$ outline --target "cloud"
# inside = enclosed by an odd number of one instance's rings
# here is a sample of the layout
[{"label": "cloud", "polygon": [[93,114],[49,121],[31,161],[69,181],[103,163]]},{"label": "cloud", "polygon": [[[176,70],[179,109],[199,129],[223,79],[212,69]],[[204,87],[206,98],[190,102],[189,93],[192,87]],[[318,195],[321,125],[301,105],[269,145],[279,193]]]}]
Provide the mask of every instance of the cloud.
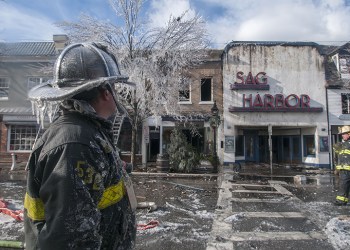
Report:
[{"label": "cloud", "polygon": [[208,20],[208,29],[213,41],[214,45],[220,47],[232,40],[271,41],[313,41],[321,43],[326,43],[326,41],[340,42],[342,44],[349,39],[350,27],[348,24],[350,20],[348,1],[342,0],[260,0],[202,0],[211,5],[220,6],[226,10],[214,19]]},{"label": "cloud", "polygon": [[[0,30],[0,39],[7,42],[20,41],[33,41],[48,40],[52,40],[53,34],[58,34],[63,32],[54,25],[54,21],[46,17],[39,13],[32,11],[28,9],[20,9],[10,5],[5,2],[0,2],[1,15]],[[11,40],[7,40],[10,36]]]}]

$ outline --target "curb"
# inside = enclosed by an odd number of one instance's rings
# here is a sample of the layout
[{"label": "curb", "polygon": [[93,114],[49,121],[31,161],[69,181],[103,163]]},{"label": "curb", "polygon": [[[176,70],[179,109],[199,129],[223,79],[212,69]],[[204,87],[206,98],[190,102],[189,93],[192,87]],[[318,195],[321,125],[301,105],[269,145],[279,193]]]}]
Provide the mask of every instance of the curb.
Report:
[{"label": "curb", "polygon": [[206,174],[199,174],[187,173],[189,174],[183,173],[159,173],[141,172],[131,172],[131,176],[137,176],[150,177],[154,177],[173,178],[201,178],[205,177],[214,178],[218,177],[219,174],[210,173]]}]

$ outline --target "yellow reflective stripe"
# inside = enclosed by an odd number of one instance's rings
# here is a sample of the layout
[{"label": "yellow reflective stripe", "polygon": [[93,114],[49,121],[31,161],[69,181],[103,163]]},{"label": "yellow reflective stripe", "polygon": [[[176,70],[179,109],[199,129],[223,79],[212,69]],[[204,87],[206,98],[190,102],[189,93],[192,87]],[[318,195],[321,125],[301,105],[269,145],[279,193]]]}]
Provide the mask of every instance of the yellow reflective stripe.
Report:
[{"label": "yellow reflective stripe", "polygon": [[25,194],[24,207],[27,211],[27,216],[33,220],[45,220],[45,214],[43,201],[39,198],[34,198],[30,197],[28,193]]},{"label": "yellow reflective stripe", "polygon": [[338,153],[341,154],[350,154],[350,150],[348,149],[344,149],[346,150],[342,150]]},{"label": "yellow reflective stripe", "polygon": [[348,165],[337,165],[336,168],[338,170],[349,170],[350,172],[350,166]]},{"label": "yellow reflective stripe", "polygon": [[347,198],[343,196],[337,196],[336,199],[337,200],[344,202],[348,202],[348,198]]},{"label": "yellow reflective stripe", "polygon": [[98,202],[98,207],[99,209],[103,209],[107,207],[116,203],[121,200],[125,193],[125,189],[123,180],[122,180],[117,184],[106,188],[99,203]]}]

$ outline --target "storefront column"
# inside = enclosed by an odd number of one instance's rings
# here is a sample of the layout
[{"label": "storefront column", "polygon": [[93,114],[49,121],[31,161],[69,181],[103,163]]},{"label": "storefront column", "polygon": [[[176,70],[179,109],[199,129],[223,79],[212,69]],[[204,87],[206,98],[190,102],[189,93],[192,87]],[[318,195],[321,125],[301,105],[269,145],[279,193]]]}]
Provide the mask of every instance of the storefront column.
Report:
[{"label": "storefront column", "polygon": [[269,151],[270,164],[271,176],[273,171],[272,165],[273,167],[272,162],[273,158],[272,151],[272,126],[270,123],[268,126],[268,137],[269,135],[268,139]]},{"label": "storefront column", "polygon": [[144,121],[146,122],[143,122],[142,140],[142,148],[141,146],[142,154],[142,164],[146,164],[147,162],[147,157],[148,153],[147,151],[148,147],[147,147],[149,143],[149,128],[148,121]]},{"label": "storefront column", "polygon": [[159,154],[162,155],[163,155],[163,125],[161,120],[160,124],[159,133],[160,133],[159,146],[160,147],[159,150]]}]

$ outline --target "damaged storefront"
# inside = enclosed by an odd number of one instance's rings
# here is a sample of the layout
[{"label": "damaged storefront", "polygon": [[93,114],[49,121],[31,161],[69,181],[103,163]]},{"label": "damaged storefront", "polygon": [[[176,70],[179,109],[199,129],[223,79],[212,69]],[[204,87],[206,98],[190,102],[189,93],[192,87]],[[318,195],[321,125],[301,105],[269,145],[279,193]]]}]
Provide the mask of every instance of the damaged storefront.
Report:
[{"label": "damaged storefront", "polygon": [[143,161],[151,163],[157,161],[157,156],[167,154],[169,146],[171,142],[170,137],[175,128],[180,130],[185,136],[188,142],[199,154],[206,155],[211,154],[213,145],[213,134],[209,124],[209,118],[204,117],[195,119],[191,119],[185,122],[170,116],[162,116],[164,117],[149,118],[143,129],[143,142],[144,148]]},{"label": "damaged storefront", "polygon": [[223,112],[224,120],[221,136],[223,146],[220,153],[220,158],[224,164],[239,162],[269,163],[295,165],[304,165],[329,168],[329,139],[327,123],[324,58],[317,44],[313,43],[250,42],[233,42],[227,45],[223,55],[223,102],[224,108]]}]

